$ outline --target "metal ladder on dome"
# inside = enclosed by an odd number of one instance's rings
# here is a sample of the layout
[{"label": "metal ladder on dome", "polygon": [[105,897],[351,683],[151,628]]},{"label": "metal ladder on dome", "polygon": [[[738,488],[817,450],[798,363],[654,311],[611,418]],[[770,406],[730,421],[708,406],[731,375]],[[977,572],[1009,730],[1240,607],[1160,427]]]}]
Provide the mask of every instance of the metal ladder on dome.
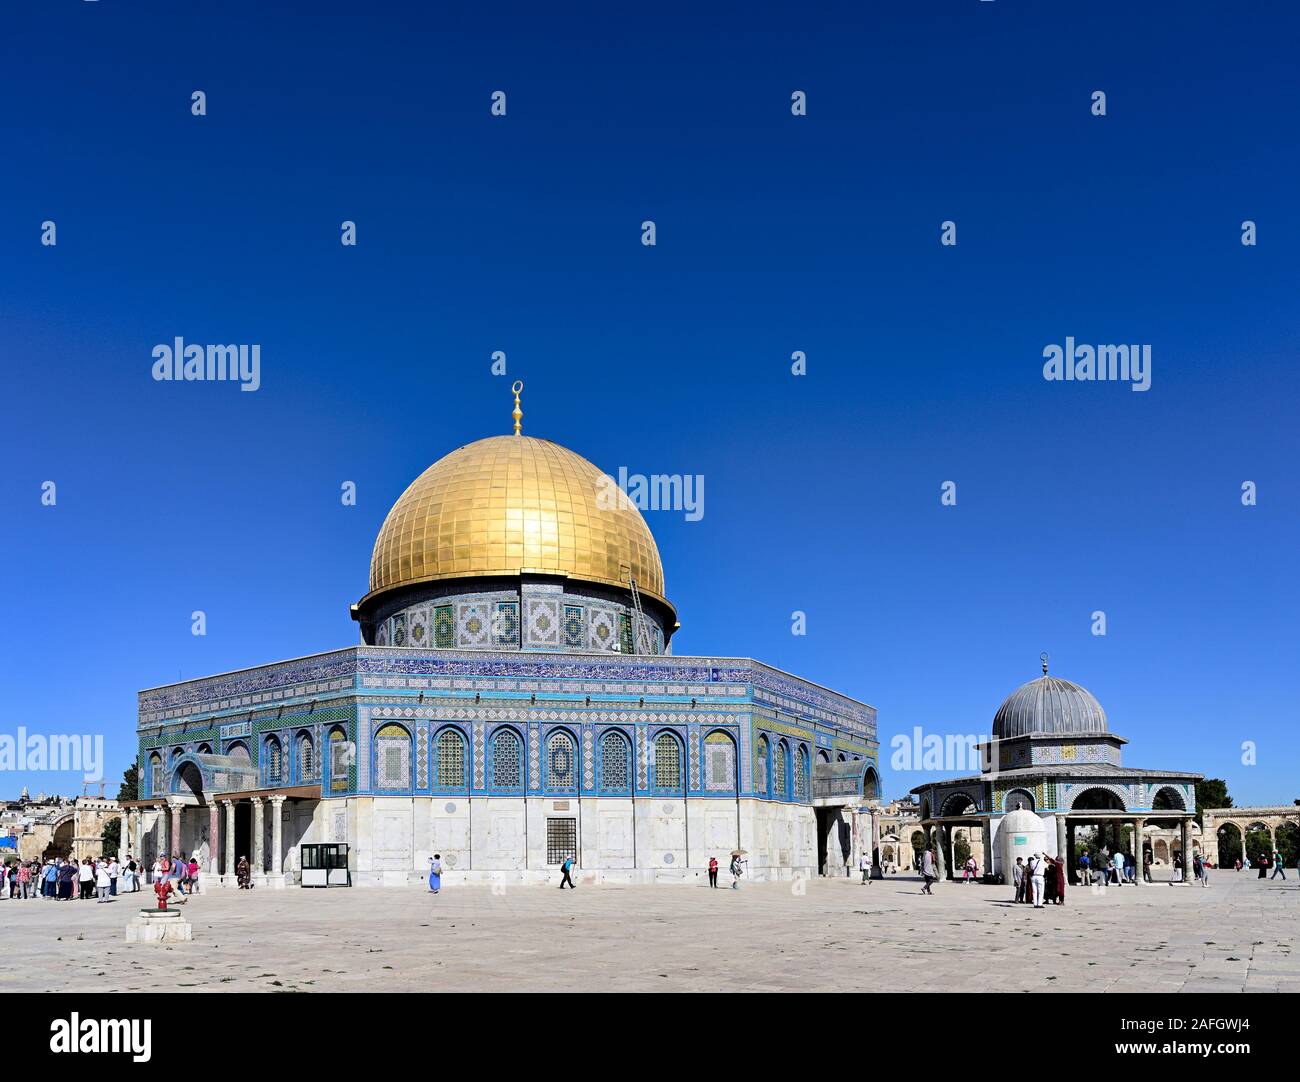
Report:
[{"label": "metal ladder on dome", "polygon": [[634,651],[639,654],[650,655],[654,654],[654,640],[641,603],[639,591],[634,577],[629,577],[629,583],[635,612],[634,621]]}]

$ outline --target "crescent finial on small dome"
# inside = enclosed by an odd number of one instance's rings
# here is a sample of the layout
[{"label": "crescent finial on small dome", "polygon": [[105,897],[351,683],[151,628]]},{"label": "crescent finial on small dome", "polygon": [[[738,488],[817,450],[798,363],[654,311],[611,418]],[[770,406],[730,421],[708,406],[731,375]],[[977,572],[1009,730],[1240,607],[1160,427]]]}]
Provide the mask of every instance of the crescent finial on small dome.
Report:
[{"label": "crescent finial on small dome", "polygon": [[1042,652],[1040,655],[1040,661],[1042,665],[1043,676],[1048,675],[1048,664],[1049,656],[1047,652]]}]

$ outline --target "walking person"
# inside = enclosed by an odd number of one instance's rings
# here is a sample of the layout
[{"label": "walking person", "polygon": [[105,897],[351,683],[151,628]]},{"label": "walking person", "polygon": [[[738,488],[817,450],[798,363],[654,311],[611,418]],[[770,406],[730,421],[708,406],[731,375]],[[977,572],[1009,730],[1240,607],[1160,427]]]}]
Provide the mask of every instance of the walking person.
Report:
[{"label": "walking person", "polygon": [[869,884],[871,875],[871,861],[870,856],[865,853],[860,856],[859,864],[862,875],[862,884]]},{"label": "walking person", "polygon": [[562,877],[562,881],[559,889],[563,889],[567,885],[572,889],[576,890],[576,886],[573,882],[571,876],[571,871],[574,864],[575,860],[573,855],[568,855],[564,860],[561,866]]},{"label": "walking person", "polygon": [[1274,869],[1273,875],[1269,878],[1277,878],[1279,876],[1285,880],[1284,861],[1279,851],[1275,850],[1272,855],[1272,861]]},{"label": "walking person", "polygon": [[1079,857],[1078,862],[1080,882],[1085,886],[1090,885],[1091,881],[1091,863],[1089,853],[1085,850]]},{"label": "walking person", "polygon": [[116,857],[110,857],[108,865],[108,873],[110,884],[109,892],[111,897],[116,897],[118,892],[118,882],[120,875],[120,869]]},{"label": "walking person", "polygon": [[708,872],[709,884],[711,888],[717,888],[718,864],[716,857],[710,856],[708,864]]},{"label": "walking person", "polygon": [[937,879],[934,850],[928,847],[923,853],[921,870],[924,881],[922,890],[922,894],[932,895],[932,885]]},{"label": "walking person", "polygon": [[1153,882],[1151,874],[1152,858],[1150,853],[1144,851],[1143,860],[1143,880],[1148,884]]},{"label": "walking person", "polygon": [[435,895],[439,893],[441,886],[442,865],[439,853],[435,853],[430,859],[429,864],[429,877],[428,882],[430,891]]},{"label": "walking person", "polygon": [[236,876],[239,889],[252,889],[251,876],[251,869],[246,856],[241,856],[236,866]]}]

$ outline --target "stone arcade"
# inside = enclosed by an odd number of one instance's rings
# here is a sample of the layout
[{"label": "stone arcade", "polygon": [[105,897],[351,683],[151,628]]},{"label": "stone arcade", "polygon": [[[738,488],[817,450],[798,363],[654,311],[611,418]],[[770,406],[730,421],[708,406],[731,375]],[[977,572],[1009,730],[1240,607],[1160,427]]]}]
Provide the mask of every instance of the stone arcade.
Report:
[{"label": "stone arcade", "polygon": [[139,697],[140,795],[128,809],[127,846],[149,862],[159,850],[198,852],[206,870],[228,886],[238,858],[248,856],[257,881],[276,887],[297,881],[302,843],[346,843],[355,885],[419,883],[437,851],[451,881],[544,882],[566,856],[576,853],[581,877],[624,882],[695,879],[715,855],[725,870],[732,849],[747,850],[750,874],[761,879],[847,872],[877,835],[876,715],[871,707],[750,659],[672,656],[669,644],[678,626],[653,536],[631,502],[599,500],[603,476],[593,464],[558,444],[521,435],[516,388],[515,434],[485,438],[452,451],[417,477],[388,513],[374,546],[368,591],[352,609],[363,643],[347,649],[142,691]]}]

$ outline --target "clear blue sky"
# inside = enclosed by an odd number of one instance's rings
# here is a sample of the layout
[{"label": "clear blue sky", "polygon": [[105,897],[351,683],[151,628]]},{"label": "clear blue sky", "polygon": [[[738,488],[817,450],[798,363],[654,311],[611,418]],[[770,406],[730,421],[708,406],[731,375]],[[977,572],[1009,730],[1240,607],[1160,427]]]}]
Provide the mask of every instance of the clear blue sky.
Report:
[{"label": "clear blue sky", "polygon": [[[5,731],[105,733],[111,793],[133,754],[137,689],[355,643],[347,606],[364,594],[371,544],[388,507],[421,469],[460,443],[509,429],[508,379],[525,379],[525,432],[564,442],[605,469],[705,475],[705,518],[649,513],[683,625],[675,652],[754,656],[876,705],[889,796],[924,779],[888,769],[889,737],[903,730],[986,734],[996,705],[1051,652],[1054,672],[1091,688],[1129,745],[1127,763],[1225,776],[1237,802],[1291,802],[1297,783],[1297,459],[1300,23],[1292,5],[977,2],[641,8],[617,15],[607,3],[530,14],[507,5],[311,4],[52,1],[0,13],[0,319]],[[180,334],[192,342],[260,342],[263,388],[153,382],[150,350]],[[1044,382],[1042,348],[1065,339],[1152,344],[1153,387]],[[0,788],[80,790],[76,778],[6,774]],[[507,352],[509,377],[489,375],[491,351]],[[508,116],[489,116],[489,94],[507,91]],[[358,223],[358,247],[339,245],[342,220]],[[958,507],[940,507],[942,481],[958,483]],[[791,91],[807,91],[808,116],[790,115]],[[944,219],[958,223],[957,247],[938,244]],[[808,375],[790,376],[791,351],[807,351]],[[342,481],[357,482],[359,506],[340,506]],[[1108,93],[1108,116],[1089,115],[1093,90]],[[58,482],[58,507],[40,506],[44,480]],[[1240,244],[1242,220],[1258,222],[1258,246]],[[1258,483],[1258,507],[1240,505],[1242,481]],[[642,220],[658,223],[657,247],[640,245]],[[208,116],[190,116],[193,90],[207,92]],[[189,633],[194,609],[208,613],[206,638]],[[45,219],[57,222],[57,247],[39,243]],[[1090,634],[1092,611],[1107,613],[1108,635]],[[807,636],[790,634],[792,611],[807,613]],[[1258,766],[1241,765],[1244,740],[1257,742]]]}]

